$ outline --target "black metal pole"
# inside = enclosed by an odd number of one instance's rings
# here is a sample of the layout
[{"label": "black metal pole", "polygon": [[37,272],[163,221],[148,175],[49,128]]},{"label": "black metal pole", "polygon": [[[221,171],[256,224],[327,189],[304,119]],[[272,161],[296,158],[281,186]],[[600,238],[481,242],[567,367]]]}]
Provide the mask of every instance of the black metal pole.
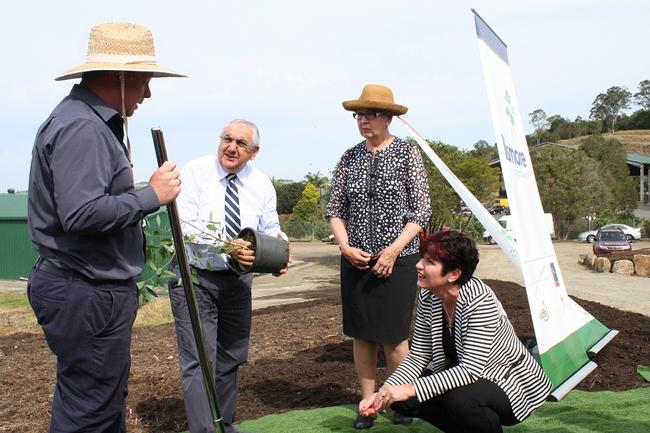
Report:
[{"label": "black metal pole", "polygon": [[[182,282],[187,303],[195,342],[204,383],[208,398],[215,433],[225,433],[225,429],[218,405],[216,390],[211,367],[206,350],[198,307],[194,293],[190,268],[184,246],[183,237],[175,201],[167,205],[168,215]],[[159,167],[168,160],[163,133],[159,127],[151,129],[157,159]]]}]

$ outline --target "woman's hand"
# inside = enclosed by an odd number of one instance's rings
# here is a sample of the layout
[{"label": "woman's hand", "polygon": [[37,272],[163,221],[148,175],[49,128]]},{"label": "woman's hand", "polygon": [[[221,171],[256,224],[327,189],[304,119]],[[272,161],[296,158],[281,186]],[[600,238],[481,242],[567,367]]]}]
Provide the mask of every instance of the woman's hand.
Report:
[{"label": "woman's hand", "polygon": [[401,250],[391,245],[387,247],[380,251],[377,257],[377,261],[375,265],[372,269],[373,274],[379,278],[388,278],[392,273],[393,267],[396,260]]},{"label": "woman's hand", "polygon": [[[371,403],[367,403],[367,408],[375,410],[375,414],[378,411],[385,411],[394,403],[407,400],[412,397],[416,397],[415,388],[412,384],[392,385],[384,384],[378,391],[378,392],[373,395],[374,399]],[[360,408],[361,410],[361,403]]]},{"label": "woman's hand", "polygon": [[340,250],[343,256],[356,268],[360,270],[366,270],[370,268],[368,264],[371,258],[370,254],[358,248],[347,245],[341,247]]},{"label": "woman's hand", "polygon": [[359,414],[363,416],[375,416],[379,410],[375,405],[375,400],[378,393],[373,393],[372,395],[362,400],[359,404]]}]

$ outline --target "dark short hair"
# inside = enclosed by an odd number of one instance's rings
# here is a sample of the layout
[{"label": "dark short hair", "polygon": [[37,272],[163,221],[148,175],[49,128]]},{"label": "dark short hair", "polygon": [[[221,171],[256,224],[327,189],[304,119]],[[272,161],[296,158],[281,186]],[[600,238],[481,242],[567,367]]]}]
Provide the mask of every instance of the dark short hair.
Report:
[{"label": "dark short hair", "polygon": [[461,270],[461,275],[458,280],[459,284],[463,285],[469,281],[473,274],[479,261],[479,254],[474,240],[464,234],[454,230],[450,230],[431,233],[425,237],[420,246],[420,254],[423,258],[426,255],[442,264],[444,275],[452,270],[457,269]]}]

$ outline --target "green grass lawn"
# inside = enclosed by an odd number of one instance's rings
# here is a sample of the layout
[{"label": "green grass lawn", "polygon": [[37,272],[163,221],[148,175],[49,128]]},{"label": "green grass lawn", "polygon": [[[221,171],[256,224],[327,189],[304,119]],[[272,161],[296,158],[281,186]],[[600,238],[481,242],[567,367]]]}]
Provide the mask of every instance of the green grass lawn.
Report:
[{"label": "green grass lawn", "polygon": [[0,311],[20,309],[23,308],[29,308],[29,303],[26,294],[22,290],[17,292],[12,292],[0,293]]},{"label": "green grass lawn", "polygon": [[[514,433],[646,433],[650,432],[650,387],[620,392],[595,392],[573,391],[558,403],[547,403],[524,422],[512,427],[506,427],[504,431]],[[357,433],[352,424],[356,416],[356,407],[351,405],[309,410],[293,411],[277,415],[269,415],[256,420],[250,420],[237,425],[240,430],[249,432],[282,433]],[[369,431],[373,433],[429,433],[440,432],[435,427],[419,420],[408,426],[396,426],[392,424],[392,413],[378,417],[374,427]]]},{"label": "green grass lawn", "polygon": [[[20,332],[27,332],[36,333],[41,332],[34,315],[25,292],[21,291],[19,292],[12,292],[0,293],[0,335],[7,335]],[[161,296],[142,306],[138,311],[134,327],[153,326],[173,322],[169,298],[166,296]]]}]

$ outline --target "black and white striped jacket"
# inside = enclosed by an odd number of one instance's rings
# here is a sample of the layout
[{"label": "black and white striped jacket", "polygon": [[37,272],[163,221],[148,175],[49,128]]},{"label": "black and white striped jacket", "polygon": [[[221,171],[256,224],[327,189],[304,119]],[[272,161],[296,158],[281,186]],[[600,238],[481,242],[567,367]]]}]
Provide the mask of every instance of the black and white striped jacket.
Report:
[{"label": "black and white striped jacket", "polygon": [[[519,421],[523,420],[534,410],[542,405],[551,390],[551,383],[541,368],[519,340],[500,303],[491,289],[478,278],[473,277],[470,281],[461,287],[457,300],[454,325],[455,341],[459,365],[444,370],[445,358],[442,344],[443,318],[442,301],[425,288],[420,290],[415,329],[409,354],[385,383],[393,385],[413,383],[418,401],[422,402],[455,388],[470,384],[481,378],[489,380],[501,387],[509,399],[515,416]],[[434,374],[424,377],[419,377],[427,366]]]}]

